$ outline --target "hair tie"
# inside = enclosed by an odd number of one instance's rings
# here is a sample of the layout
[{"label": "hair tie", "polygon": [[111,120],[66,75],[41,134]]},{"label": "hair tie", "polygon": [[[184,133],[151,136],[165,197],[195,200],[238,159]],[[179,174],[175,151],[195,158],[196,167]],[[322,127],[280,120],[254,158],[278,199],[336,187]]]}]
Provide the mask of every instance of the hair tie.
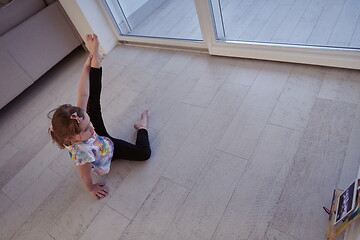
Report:
[{"label": "hair tie", "polygon": [[70,117],[70,119],[76,120],[79,125],[80,123],[80,119],[77,114],[77,112],[74,112]]}]

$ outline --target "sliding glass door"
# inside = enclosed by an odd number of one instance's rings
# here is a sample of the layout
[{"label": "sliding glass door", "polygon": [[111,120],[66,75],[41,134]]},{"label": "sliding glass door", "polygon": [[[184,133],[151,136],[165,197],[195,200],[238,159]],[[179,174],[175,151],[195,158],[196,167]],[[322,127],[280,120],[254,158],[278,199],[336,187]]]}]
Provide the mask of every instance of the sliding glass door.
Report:
[{"label": "sliding glass door", "polygon": [[193,0],[120,0],[108,0],[106,3],[112,14],[119,30],[123,36],[151,37],[154,38],[179,39],[184,39],[194,41],[201,41],[202,39],[201,33],[195,7]]},{"label": "sliding glass door", "polygon": [[109,11],[120,33],[118,40],[169,45],[182,46],[198,47],[207,49],[210,54],[304,63],[353,68],[360,69],[360,0],[354,0],[136,0],[103,0]]},{"label": "sliding glass door", "polygon": [[[289,44],[309,46],[351,48],[360,48],[360,0],[211,0],[215,22],[221,21],[223,28],[217,28],[217,35],[219,40],[225,40],[282,44]],[[215,16],[221,14],[221,18]]]}]

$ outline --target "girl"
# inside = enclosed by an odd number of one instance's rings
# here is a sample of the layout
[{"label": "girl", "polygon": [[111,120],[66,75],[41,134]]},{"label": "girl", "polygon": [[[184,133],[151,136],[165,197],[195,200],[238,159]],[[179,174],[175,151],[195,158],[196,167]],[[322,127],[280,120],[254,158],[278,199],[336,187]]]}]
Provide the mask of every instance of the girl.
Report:
[{"label": "girl", "polygon": [[150,158],[151,152],[148,136],[147,127],[147,121],[148,109],[143,112],[140,119],[134,126],[137,131],[136,145],[112,137],[108,134],[103,122],[100,104],[101,82],[102,69],[101,65],[102,56],[99,52],[99,44],[97,35],[93,34],[87,34],[86,39],[90,54],[84,65],[78,88],[78,95],[77,106],[66,104],[60,106],[49,113],[52,124],[49,131],[53,141],[62,149],[66,148],[69,152],[80,173],[83,184],[87,191],[92,195],[98,199],[102,199],[108,195],[108,191],[104,188],[105,184],[99,183],[93,184],[90,172],[92,168],[96,174],[100,175],[109,173],[111,161],[115,159],[123,159],[141,161],[146,160]]}]

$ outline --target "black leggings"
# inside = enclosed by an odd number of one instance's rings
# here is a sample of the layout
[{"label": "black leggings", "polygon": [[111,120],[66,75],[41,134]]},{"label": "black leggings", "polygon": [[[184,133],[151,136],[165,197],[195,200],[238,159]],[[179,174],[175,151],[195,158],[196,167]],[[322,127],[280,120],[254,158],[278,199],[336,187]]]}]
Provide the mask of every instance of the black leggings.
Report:
[{"label": "black leggings", "polygon": [[106,129],[102,118],[100,102],[100,97],[102,85],[101,83],[102,73],[102,68],[90,68],[90,74],[89,78],[90,84],[90,92],[88,101],[87,106],[87,112],[94,127],[96,132],[99,136],[103,136],[107,137],[113,141],[114,145],[114,152],[112,160],[117,159],[124,159],[129,160],[142,161],[146,160],[150,158],[151,152],[148,136],[148,133],[146,129],[139,129],[137,132],[137,137],[135,145],[122,140],[111,137],[108,133]]}]

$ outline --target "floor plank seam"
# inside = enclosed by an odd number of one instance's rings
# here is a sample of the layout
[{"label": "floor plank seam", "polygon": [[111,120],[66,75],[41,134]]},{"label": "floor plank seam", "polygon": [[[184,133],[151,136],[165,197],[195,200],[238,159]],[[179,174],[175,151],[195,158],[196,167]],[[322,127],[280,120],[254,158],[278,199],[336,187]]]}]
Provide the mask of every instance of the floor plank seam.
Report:
[{"label": "floor plank seam", "polygon": [[293,238],[293,240],[302,240],[298,238],[294,236],[293,236],[290,234],[282,231],[276,228],[270,226],[270,224],[269,222],[268,228],[271,228],[277,230],[279,232],[289,236]]},{"label": "floor plank seam", "polygon": [[106,206],[117,213],[131,222],[133,220],[128,217],[124,215],[115,209],[110,206],[106,203],[104,206]]},{"label": "floor plank seam", "polygon": [[275,126],[286,129],[298,132],[303,134],[305,130],[306,129],[302,130],[298,129],[285,126],[278,124],[270,123],[268,122],[265,124]]},{"label": "floor plank seam", "polygon": [[238,179],[238,180],[226,205],[217,223],[212,235],[211,240],[213,240],[218,229],[220,224],[221,223],[225,213],[226,213],[229,206],[232,201],[230,200],[232,200],[235,193],[239,184],[240,183],[243,176],[248,169],[250,167],[251,163],[248,159],[245,167],[242,173]]}]

